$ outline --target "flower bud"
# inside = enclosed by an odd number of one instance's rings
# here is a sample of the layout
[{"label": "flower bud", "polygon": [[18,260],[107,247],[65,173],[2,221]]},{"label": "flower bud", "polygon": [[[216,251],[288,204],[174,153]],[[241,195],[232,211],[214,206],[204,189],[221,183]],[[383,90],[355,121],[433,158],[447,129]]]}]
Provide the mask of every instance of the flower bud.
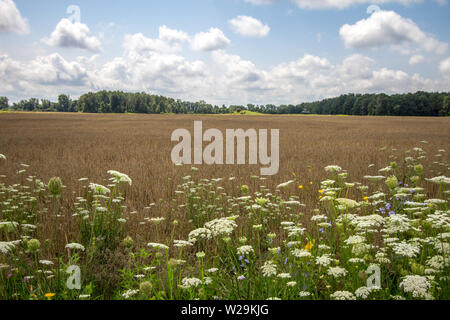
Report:
[{"label": "flower bud", "polygon": [[53,196],[59,195],[62,191],[62,185],[63,187],[62,180],[58,177],[54,177],[50,179],[48,183],[48,188],[50,192]]}]

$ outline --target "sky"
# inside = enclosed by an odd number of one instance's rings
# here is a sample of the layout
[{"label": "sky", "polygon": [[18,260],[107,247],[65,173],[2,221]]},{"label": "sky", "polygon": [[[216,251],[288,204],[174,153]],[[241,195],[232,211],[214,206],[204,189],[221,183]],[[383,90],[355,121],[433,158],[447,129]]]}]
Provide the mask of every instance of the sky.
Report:
[{"label": "sky", "polygon": [[421,91],[450,91],[450,4],[445,0],[181,0],[131,0],[59,1],[0,0],[0,96],[7,96],[12,102],[33,97],[55,101],[59,94],[68,94],[74,99],[89,91],[118,90],[156,94],[189,101],[205,101],[214,105],[250,104],[297,104],[352,93],[385,93],[389,94]]}]

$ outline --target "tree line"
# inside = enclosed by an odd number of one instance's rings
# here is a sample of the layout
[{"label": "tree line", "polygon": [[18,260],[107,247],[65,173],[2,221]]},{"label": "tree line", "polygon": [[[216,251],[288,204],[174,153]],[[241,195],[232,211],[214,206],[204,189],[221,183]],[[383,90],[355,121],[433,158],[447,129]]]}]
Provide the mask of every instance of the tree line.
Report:
[{"label": "tree line", "polygon": [[249,111],[265,114],[293,114],[368,115],[397,116],[450,116],[450,93],[426,92],[421,91],[414,93],[389,95],[383,94],[345,94],[335,98],[324,99],[320,101],[276,106],[275,104],[257,105],[252,104],[242,105],[219,106],[209,104],[204,101],[194,102],[189,102],[162,96],[145,93],[133,93],[118,91],[100,91],[95,93],[90,92],[81,96],[76,100],[71,99],[68,95],[60,94],[56,103],[49,100],[32,98],[10,104],[7,97],[0,97],[0,110],[29,111],[56,112],[114,113],[181,114],[226,114]]}]

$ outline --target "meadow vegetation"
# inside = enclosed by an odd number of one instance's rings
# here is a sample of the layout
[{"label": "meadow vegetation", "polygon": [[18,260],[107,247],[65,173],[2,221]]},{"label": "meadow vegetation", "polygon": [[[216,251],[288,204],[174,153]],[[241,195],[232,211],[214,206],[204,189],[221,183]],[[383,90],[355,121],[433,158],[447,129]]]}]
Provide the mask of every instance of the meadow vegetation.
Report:
[{"label": "meadow vegetation", "polygon": [[[396,118],[253,116],[213,116],[202,119],[206,128],[280,128],[280,173],[272,177],[258,177],[259,166],[175,166],[170,161],[170,135],[173,129],[189,127],[198,116],[173,116],[33,114],[0,114],[0,299],[280,299],[449,299],[450,240],[449,175],[450,164],[448,155],[450,128],[447,118]],[[67,283],[71,266],[80,267],[80,289],[69,289]],[[380,269],[380,282],[370,283],[371,270]]]}]

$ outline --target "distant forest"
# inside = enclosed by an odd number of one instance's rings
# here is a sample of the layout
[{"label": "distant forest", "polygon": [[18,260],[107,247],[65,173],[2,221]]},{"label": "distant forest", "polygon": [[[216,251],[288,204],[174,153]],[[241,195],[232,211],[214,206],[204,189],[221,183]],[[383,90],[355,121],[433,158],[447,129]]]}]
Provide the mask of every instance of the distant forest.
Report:
[{"label": "distant forest", "polygon": [[208,104],[204,101],[194,102],[188,102],[162,96],[143,93],[130,93],[119,91],[99,91],[101,92],[83,94],[78,100],[73,100],[67,95],[63,94],[58,97],[58,101],[54,102],[44,99],[33,98],[10,104],[7,97],[0,97],[0,110],[56,112],[114,113],[138,113],[159,114],[163,113],[176,114],[218,114],[241,113],[248,111],[266,114],[308,114],[377,115],[400,116],[450,116],[450,93],[418,92],[414,93],[390,95],[382,94],[347,94],[337,97],[309,103],[282,105],[277,106],[272,104],[260,105],[249,104],[245,106],[241,105],[220,106]]}]

